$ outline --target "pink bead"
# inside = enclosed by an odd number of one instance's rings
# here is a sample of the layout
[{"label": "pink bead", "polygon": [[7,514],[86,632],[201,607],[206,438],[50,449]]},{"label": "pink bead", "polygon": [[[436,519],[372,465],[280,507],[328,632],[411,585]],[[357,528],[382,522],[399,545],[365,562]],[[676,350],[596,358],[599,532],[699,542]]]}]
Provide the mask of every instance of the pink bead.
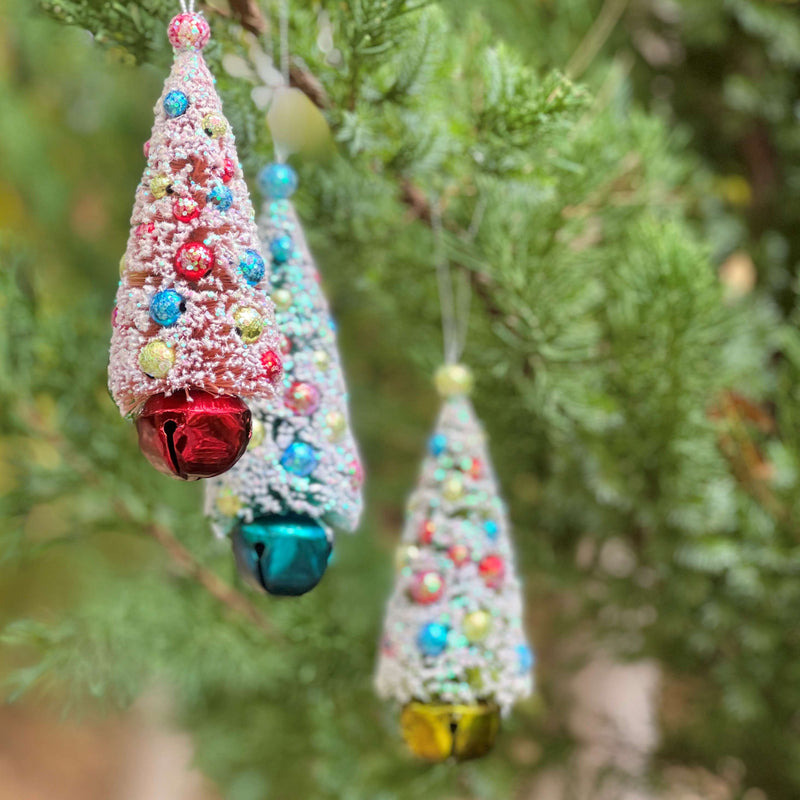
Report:
[{"label": "pink bead", "polygon": [[444,581],[441,575],[437,572],[433,570],[425,570],[414,575],[409,589],[409,593],[413,601],[424,605],[432,603],[438,600],[443,594],[445,587]]},{"label": "pink bead", "polygon": [[311,415],[319,408],[320,398],[319,390],[314,385],[303,382],[294,382],[287,391],[284,398],[285,405],[296,414]]},{"label": "pink bead", "polygon": [[448,552],[448,556],[456,566],[461,566],[470,559],[470,550],[465,544],[456,544],[449,548]]},{"label": "pink bead", "polygon": [[497,588],[502,584],[505,574],[505,563],[501,556],[494,554],[489,555],[482,559],[479,565],[479,572],[486,585],[491,588]]},{"label": "pink bead", "polygon": [[148,159],[149,157],[151,144],[150,140],[148,140],[144,143],[143,148],[143,150],[145,158]]},{"label": "pink bead", "polygon": [[434,522],[430,520],[426,520],[420,527],[419,537],[420,543],[427,546],[432,543],[436,527]]},{"label": "pink bead", "polygon": [[234,176],[235,172],[235,166],[233,161],[229,158],[225,158],[224,160],[221,178],[224,184],[226,184],[230,182]]},{"label": "pink bead", "polygon": [[196,218],[200,215],[200,209],[198,204],[192,197],[178,197],[173,204],[173,214],[176,219],[181,222],[189,222]]},{"label": "pink bead", "polygon": [[210,38],[210,28],[208,23],[201,14],[193,13],[181,13],[172,19],[168,28],[168,37],[170,42],[176,50],[189,49],[202,50],[207,44]]}]

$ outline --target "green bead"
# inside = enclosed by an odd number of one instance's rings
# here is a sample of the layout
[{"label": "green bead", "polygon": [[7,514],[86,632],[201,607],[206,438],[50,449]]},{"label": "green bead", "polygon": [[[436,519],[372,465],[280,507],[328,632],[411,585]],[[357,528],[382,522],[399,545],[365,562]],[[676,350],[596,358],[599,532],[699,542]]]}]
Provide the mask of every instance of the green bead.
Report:
[{"label": "green bead", "polygon": [[324,575],[332,550],[325,532],[312,518],[295,515],[280,516],[258,517],[251,523],[240,523],[232,534],[234,554],[241,574],[252,583],[273,595],[288,596],[299,596],[313,589]]}]

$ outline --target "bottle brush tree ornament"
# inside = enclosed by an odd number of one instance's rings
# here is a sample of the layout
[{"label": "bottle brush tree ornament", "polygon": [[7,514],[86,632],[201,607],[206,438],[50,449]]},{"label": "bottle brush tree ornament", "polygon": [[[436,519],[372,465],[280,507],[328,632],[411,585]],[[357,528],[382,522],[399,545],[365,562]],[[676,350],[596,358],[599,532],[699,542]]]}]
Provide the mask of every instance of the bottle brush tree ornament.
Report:
[{"label": "bottle brush tree ornament", "polygon": [[242,397],[273,397],[281,366],[273,357],[278,344],[273,305],[260,284],[265,270],[252,206],[238,160],[234,139],[201,51],[209,41],[210,29],[202,15],[188,12],[174,17],[167,32],[175,51],[174,65],[157,104],[151,138],[144,148],[148,164],[137,190],[127,251],[120,265],[121,279],[114,311],[108,385],[122,415],[135,417],[142,452],[159,471],[185,479],[205,478],[227,471],[244,453],[250,436],[250,412]]},{"label": "bottle brush tree ornament", "polygon": [[481,756],[490,750],[499,727],[500,714],[531,693],[533,656],[525,638],[522,621],[522,591],[516,574],[507,518],[490,462],[484,433],[468,397],[473,379],[468,369],[455,363],[439,369],[435,385],[445,399],[416,491],[411,495],[402,541],[397,554],[397,581],[387,609],[376,677],[377,693],[402,703],[401,730],[414,754],[429,761],[442,761],[450,757],[463,760]]},{"label": "bottle brush tree ornament", "polygon": [[300,595],[312,589],[322,578],[332,551],[334,529],[355,530],[360,516],[363,478],[358,453],[349,425],[346,389],[336,345],[335,328],[320,283],[320,277],[289,198],[297,187],[297,177],[289,165],[274,163],[261,170],[260,185],[267,199],[259,222],[263,246],[271,261],[270,277],[280,333],[280,351],[269,354],[278,375],[283,360],[282,391],[273,399],[256,400],[252,403],[254,434],[247,453],[232,471],[206,485],[206,511],[217,534],[230,536],[241,573],[260,588],[274,595]]}]

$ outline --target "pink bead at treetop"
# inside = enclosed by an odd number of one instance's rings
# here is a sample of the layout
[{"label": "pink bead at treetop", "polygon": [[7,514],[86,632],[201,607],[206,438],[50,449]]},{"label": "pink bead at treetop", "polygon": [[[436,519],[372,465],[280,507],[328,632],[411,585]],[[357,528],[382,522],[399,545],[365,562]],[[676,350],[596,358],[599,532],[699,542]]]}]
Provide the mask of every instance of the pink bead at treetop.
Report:
[{"label": "pink bead at treetop", "polygon": [[168,37],[170,42],[176,50],[187,49],[202,50],[210,40],[210,26],[201,14],[193,13],[181,13],[172,19],[168,28]]}]

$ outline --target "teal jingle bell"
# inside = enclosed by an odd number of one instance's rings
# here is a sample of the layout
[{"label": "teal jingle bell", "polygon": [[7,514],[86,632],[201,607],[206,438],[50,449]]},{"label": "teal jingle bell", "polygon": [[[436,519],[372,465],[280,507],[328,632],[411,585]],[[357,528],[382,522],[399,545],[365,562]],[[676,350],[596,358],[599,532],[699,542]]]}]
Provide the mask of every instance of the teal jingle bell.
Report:
[{"label": "teal jingle bell", "polygon": [[232,534],[233,551],[240,573],[250,582],[272,595],[285,596],[299,596],[313,589],[323,577],[332,551],[332,546],[323,528],[313,518],[297,515],[275,515],[256,518],[252,523],[238,523]]}]

